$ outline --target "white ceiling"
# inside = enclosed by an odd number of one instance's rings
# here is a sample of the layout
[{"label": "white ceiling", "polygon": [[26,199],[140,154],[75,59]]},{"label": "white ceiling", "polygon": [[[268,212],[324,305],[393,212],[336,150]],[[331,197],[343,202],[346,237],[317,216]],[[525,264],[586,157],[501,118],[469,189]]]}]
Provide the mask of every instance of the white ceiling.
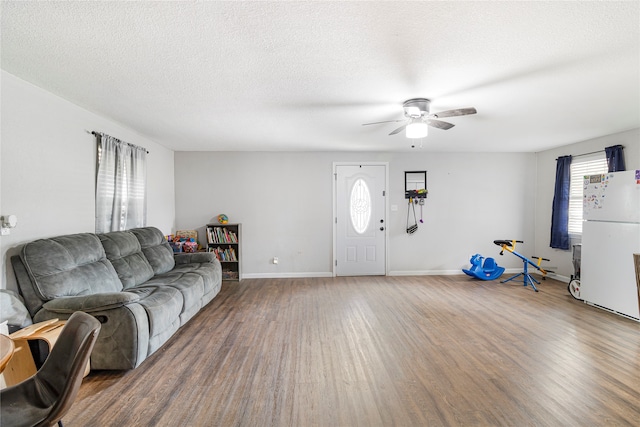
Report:
[{"label": "white ceiling", "polygon": [[404,135],[386,136],[400,124],[360,126],[368,122],[402,119],[402,101],[421,96],[432,100],[432,112],[461,107],[477,107],[478,115],[445,119],[457,126],[447,131],[432,128],[423,143],[423,151],[537,151],[640,127],[640,2],[439,2],[274,1],[186,2],[24,2],[2,1],[2,69],[94,112],[124,124],[167,147],[179,151],[232,150],[286,150],[409,151],[411,143]]}]

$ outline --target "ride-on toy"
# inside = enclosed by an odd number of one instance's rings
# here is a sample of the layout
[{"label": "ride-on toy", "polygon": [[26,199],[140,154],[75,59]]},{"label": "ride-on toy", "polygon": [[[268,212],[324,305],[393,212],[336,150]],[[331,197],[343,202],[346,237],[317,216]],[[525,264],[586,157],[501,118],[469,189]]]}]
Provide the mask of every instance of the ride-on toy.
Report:
[{"label": "ride-on toy", "polygon": [[535,292],[539,292],[535,285],[540,283],[528,273],[528,265],[531,265],[542,273],[542,280],[546,280],[546,276],[550,271],[546,270],[540,266],[542,260],[549,261],[549,259],[533,256],[531,258],[538,260],[535,262],[515,251],[516,243],[524,243],[523,241],[515,240],[494,240],[494,243],[502,248],[500,255],[503,255],[505,249],[523,260],[524,267],[523,268],[523,272],[517,274],[501,282],[504,283],[511,281],[522,275],[523,277],[523,282],[524,286],[531,285]]},{"label": "ride-on toy", "polygon": [[493,258],[488,258],[484,259],[480,254],[476,254],[471,257],[470,262],[472,265],[470,269],[462,269],[463,272],[468,275],[483,280],[493,280],[501,276],[506,268],[499,267]]}]

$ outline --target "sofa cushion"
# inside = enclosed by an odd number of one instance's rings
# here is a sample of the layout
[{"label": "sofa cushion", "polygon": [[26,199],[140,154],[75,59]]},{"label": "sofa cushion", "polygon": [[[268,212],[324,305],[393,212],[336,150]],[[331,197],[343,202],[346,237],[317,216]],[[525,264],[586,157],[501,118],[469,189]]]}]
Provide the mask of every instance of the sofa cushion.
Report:
[{"label": "sofa cushion", "polygon": [[175,265],[172,249],[160,230],[154,227],[145,227],[129,230],[135,235],[139,242],[143,252],[149,263],[152,267],[155,274],[163,274],[173,269]]},{"label": "sofa cushion", "polygon": [[204,290],[205,295],[215,290],[215,287],[220,284],[222,277],[222,272],[220,262],[207,262],[199,263],[195,263],[185,264],[177,264],[171,273],[175,273],[186,274],[186,273],[195,274],[201,276],[203,280]]},{"label": "sofa cushion", "polygon": [[149,339],[159,336],[172,335],[180,324],[179,320],[183,305],[183,299],[182,295],[177,289],[167,286],[144,286],[128,289],[126,292],[136,294],[141,298],[137,302],[143,307],[147,314],[149,333]]},{"label": "sofa cushion", "polygon": [[123,287],[114,268],[107,258],[102,245],[95,234],[83,233],[38,240],[25,244],[20,255],[24,265],[36,291],[43,300],[48,300],[65,296],[72,296],[121,291]]},{"label": "sofa cushion", "polygon": [[181,325],[187,322],[202,306],[202,298],[205,293],[203,278],[198,274],[177,272],[174,270],[161,275],[157,275],[144,285],[165,286],[177,289],[183,295],[183,304],[180,315]]},{"label": "sofa cushion", "polygon": [[100,234],[98,236],[104,248],[107,257],[115,269],[123,285],[124,290],[141,284],[153,277],[154,271],[143,253],[139,242],[135,235],[128,231],[118,231]]}]

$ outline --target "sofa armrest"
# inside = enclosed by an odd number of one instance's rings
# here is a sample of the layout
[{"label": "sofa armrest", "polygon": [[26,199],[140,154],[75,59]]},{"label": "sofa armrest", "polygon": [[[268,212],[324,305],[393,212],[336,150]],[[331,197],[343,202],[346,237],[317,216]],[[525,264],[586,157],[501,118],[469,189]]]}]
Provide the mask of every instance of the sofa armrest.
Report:
[{"label": "sofa armrest", "polygon": [[178,253],[174,254],[174,257],[176,265],[184,264],[197,263],[207,263],[213,262],[216,258],[214,253],[210,252],[197,252],[193,253]]},{"label": "sofa armrest", "polygon": [[113,309],[119,307],[138,301],[141,297],[135,293],[125,292],[115,292],[113,293],[102,293],[82,296],[64,297],[57,298],[43,304],[43,307],[52,312],[59,313],[72,313],[76,311],[83,311],[88,313]]}]

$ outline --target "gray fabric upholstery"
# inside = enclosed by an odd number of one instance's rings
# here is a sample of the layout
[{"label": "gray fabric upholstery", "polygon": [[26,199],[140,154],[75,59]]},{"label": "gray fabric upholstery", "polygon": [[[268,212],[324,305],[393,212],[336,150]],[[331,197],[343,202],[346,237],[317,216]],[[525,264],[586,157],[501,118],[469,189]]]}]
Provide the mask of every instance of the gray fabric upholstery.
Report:
[{"label": "gray fabric upholstery", "polygon": [[[91,368],[98,370],[122,370],[135,368],[141,364],[148,355],[149,341],[146,312],[141,305],[134,303],[119,308],[100,311],[93,311],[89,313],[101,321],[102,327],[100,336],[94,348],[91,358]],[[50,311],[43,307],[34,318],[35,323],[55,318],[63,320],[69,318],[71,314]]]},{"label": "gray fabric upholstery", "polygon": [[137,237],[144,254],[151,265],[155,274],[163,274],[173,269],[175,265],[173,250],[159,229],[152,227],[146,227],[129,230]]},{"label": "gray fabric upholstery", "polygon": [[175,265],[182,265],[208,263],[213,263],[216,257],[212,252],[199,252],[195,253],[178,253],[174,254]]},{"label": "gray fabric upholstery", "polygon": [[23,263],[18,255],[16,255],[11,257],[11,262],[20,292],[24,300],[24,303],[31,317],[35,316],[38,311],[42,308],[43,300],[37,294],[29,276]]},{"label": "gray fabric upholstery", "polygon": [[122,285],[111,263],[107,260],[103,247],[96,235],[85,233],[38,240],[27,244],[22,248],[21,257],[27,272],[39,296],[44,300],[65,296],[85,295],[106,292],[116,292],[122,290]]},{"label": "gray fabric upholstery", "polygon": [[139,242],[135,235],[128,231],[118,231],[115,232],[99,234],[98,236],[104,248],[107,257],[114,267],[123,285],[124,289],[130,288],[141,284],[153,277],[154,271],[149,262],[143,253]]},{"label": "gray fabric upholstery", "polygon": [[202,306],[202,298],[204,294],[204,280],[200,275],[194,274],[186,274],[175,271],[156,276],[147,283],[151,285],[157,284],[172,288],[180,292],[182,296],[182,304],[180,308],[180,319],[182,323],[186,323],[193,315],[199,311]]},{"label": "gray fabric upholstery", "polygon": [[76,311],[90,312],[107,310],[123,306],[133,302],[137,302],[141,299],[138,294],[127,292],[117,292],[115,293],[103,293],[84,296],[72,297],[63,297],[54,299],[43,304],[43,307],[50,311],[58,313],[66,313],[71,314]]},{"label": "gray fabric upholstery", "polygon": [[130,369],[136,367],[161,346],[183,325],[218,294],[222,279],[220,264],[211,253],[180,254],[174,262],[173,251],[158,228],[146,227],[127,231],[99,234],[80,234],[38,240],[25,245],[20,256],[14,256],[11,260],[25,304],[35,322],[56,318],[66,319],[76,311],[86,311],[101,321],[102,329],[91,358],[92,367],[96,369]]},{"label": "gray fabric upholstery", "polygon": [[184,274],[188,273],[198,275],[203,278],[204,294],[207,294],[211,292],[215,289],[215,285],[221,283],[222,277],[222,271],[219,263],[215,262],[195,262],[191,264],[182,264],[178,265],[172,270],[171,274],[179,273]]},{"label": "gray fabric upholstery", "polygon": [[171,287],[165,286],[142,286],[131,289],[129,292],[135,293],[140,296],[139,304],[146,310],[148,322],[150,339],[160,334],[165,330],[170,328],[179,317],[183,304],[183,299],[181,293],[177,290]]},{"label": "gray fabric upholstery", "polygon": [[186,272],[197,274],[203,278],[204,292],[203,306],[210,302],[220,290],[220,286],[222,281],[222,269],[214,254],[209,252],[186,254],[188,253],[180,253],[175,255],[176,265],[173,271],[175,272],[188,273]]}]

